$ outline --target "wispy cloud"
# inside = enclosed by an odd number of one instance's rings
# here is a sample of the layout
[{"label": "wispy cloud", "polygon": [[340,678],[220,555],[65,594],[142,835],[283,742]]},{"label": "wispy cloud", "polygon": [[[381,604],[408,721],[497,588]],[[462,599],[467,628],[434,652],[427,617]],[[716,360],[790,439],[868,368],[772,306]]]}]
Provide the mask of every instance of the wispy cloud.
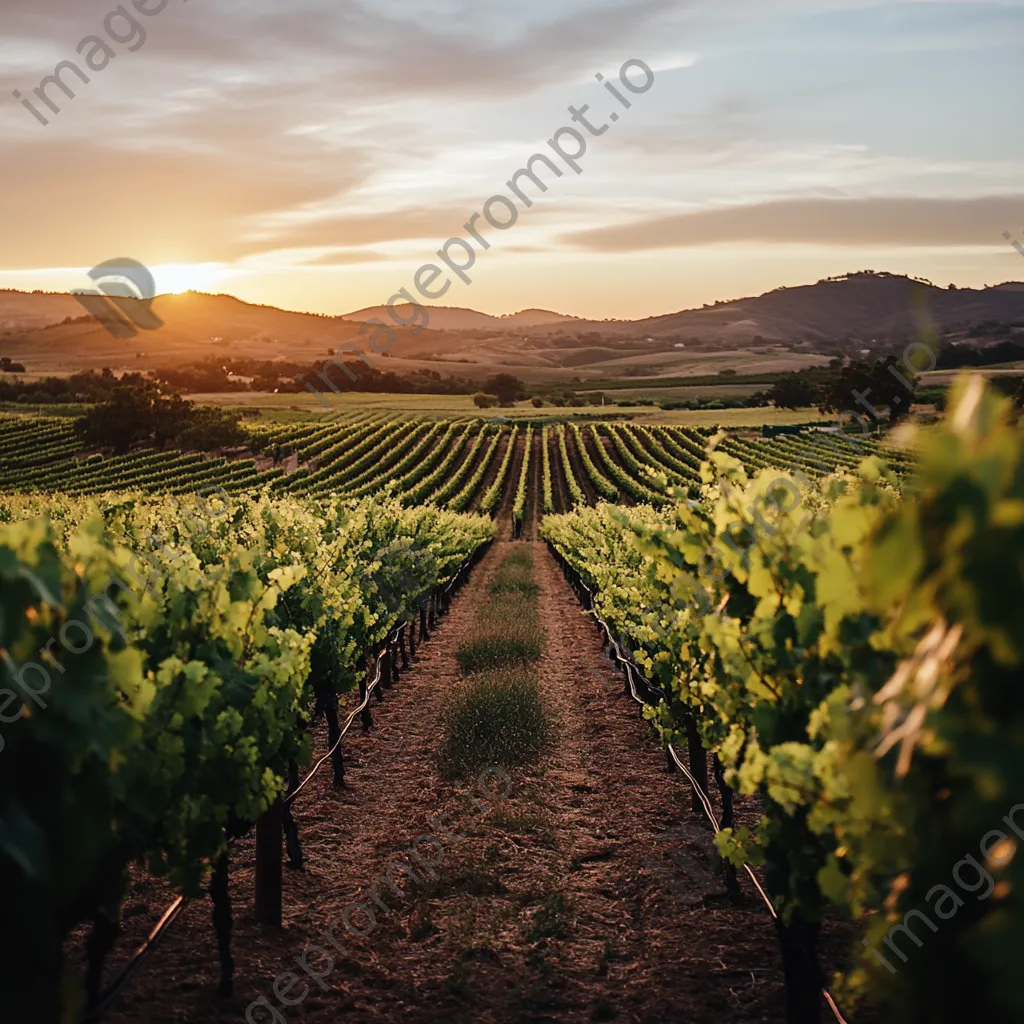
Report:
[{"label": "wispy cloud", "polygon": [[578,247],[603,252],[626,252],[667,248],[683,248],[732,243],[811,244],[830,246],[995,246],[1001,226],[1024,210],[1024,194],[970,199],[862,198],[801,198],[672,214],[580,231],[563,236],[563,240]]}]

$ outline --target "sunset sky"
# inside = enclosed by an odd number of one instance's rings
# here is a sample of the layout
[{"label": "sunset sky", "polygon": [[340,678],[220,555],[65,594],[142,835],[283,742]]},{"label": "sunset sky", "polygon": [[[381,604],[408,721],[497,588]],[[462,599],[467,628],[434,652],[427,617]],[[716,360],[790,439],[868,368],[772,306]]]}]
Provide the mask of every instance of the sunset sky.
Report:
[{"label": "sunset sky", "polygon": [[[338,313],[384,302],[402,286],[496,192],[570,118],[566,107],[588,103],[595,124],[622,115],[588,145],[579,176],[567,169],[506,232],[487,229],[492,246],[440,301],[496,313],[537,306],[592,317],[641,317],[868,267],[972,286],[1024,279],[1024,261],[1002,232],[1024,241],[1024,92],[1021,82],[1024,2],[862,2],[834,0],[551,0],[508,3],[400,0],[170,0],[160,13],[133,16],[147,33],[142,45],[123,18],[112,23],[125,44],[103,32],[113,0],[4,0],[0,17],[0,172],[0,287],[57,290],[89,286],[84,269],[118,256],[155,266],[158,291],[196,287],[286,308]],[[72,75],[73,101],[51,89],[61,108],[45,127],[20,103],[66,58],[86,67],[75,48],[89,34],[104,38],[116,56],[85,85]],[[594,78],[597,71],[613,82],[630,57],[654,68],[655,84],[625,111]],[[161,0],[136,0],[155,11]]]}]

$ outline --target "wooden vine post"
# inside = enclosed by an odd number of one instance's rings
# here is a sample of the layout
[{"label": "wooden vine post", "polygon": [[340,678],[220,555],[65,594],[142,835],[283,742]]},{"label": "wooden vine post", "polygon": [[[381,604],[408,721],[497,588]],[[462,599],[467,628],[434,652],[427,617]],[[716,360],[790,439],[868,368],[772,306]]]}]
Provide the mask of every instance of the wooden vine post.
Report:
[{"label": "wooden vine post", "polygon": [[277,927],[282,925],[283,885],[283,843],[284,807],[279,798],[257,821],[255,848],[255,896],[254,907],[256,919],[261,923]]}]

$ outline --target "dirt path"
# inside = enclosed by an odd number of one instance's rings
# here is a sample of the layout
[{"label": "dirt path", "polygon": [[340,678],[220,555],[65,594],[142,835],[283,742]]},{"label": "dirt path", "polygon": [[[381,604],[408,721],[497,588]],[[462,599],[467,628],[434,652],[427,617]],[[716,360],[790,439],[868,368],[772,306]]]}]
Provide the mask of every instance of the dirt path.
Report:
[{"label": "dirt path", "polygon": [[[113,1024],[197,1024],[243,1020],[248,1007],[251,1022],[418,1022],[635,1021],[741,1022],[782,1021],[781,972],[770,922],[760,904],[725,904],[709,835],[689,813],[689,794],[678,776],[666,773],[660,748],[602,652],[593,622],[583,614],[543,543],[530,543],[547,641],[540,672],[543,694],[556,725],[553,746],[534,770],[514,773],[508,798],[475,808],[460,791],[442,782],[433,768],[440,712],[459,675],[453,652],[467,631],[494,567],[517,544],[497,541],[421,655],[421,660],[374,710],[376,729],[347,744],[349,789],[336,794],[325,775],[297,811],[309,871],[286,874],[285,929],[262,929],[251,918],[252,841],[239,843],[234,858],[236,996],[215,1000],[216,956],[207,901],[194,901],[108,1019]],[[461,836],[447,835],[442,862],[397,898],[380,889],[393,913],[379,913],[365,938],[345,933],[343,914],[419,836],[428,835],[437,812]],[[335,963],[323,988],[295,962],[309,942],[326,947]],[[275,977],[285,998],[308,995],[292,1007],[274,996]],[[331,926],[345,953],[330,947],[322,932]],[[278,977],[289,970],[301,976],[292,989]],[[365,932],[367,918],[350,912],[349,922]],[[319,972],[326,961],[317,954],[306,959]]]}]

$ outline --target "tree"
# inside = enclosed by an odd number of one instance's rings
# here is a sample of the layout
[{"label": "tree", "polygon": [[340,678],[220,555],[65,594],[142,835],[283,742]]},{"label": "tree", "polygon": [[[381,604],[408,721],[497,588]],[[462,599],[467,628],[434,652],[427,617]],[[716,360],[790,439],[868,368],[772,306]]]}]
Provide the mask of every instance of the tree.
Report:
[{"label": "tree", "polygon": [[474,404],[480,409],[492,408],[498,404],[498,399],[495,395],[482,392],[478,392],[472,396]]},{"label": "tree", "polygon": [[190,415],[186,426],[179,432],[174,440],[176,446],[186,450],[208,451],[221,448],[234,447],[245,443],[246,435],[238,423],[238,413],[209,408],[198,408]]},{"label": "tree", "polygon": [[994,377],[990,382],[993,387],[1007,396],[1011,399],[1016,410],[1024,409],[1024,377],[1016,376]]},{"label": "tree", "polygon": [[490,378],[484,386],[484,392],[497,397],[500,406],[511,406],[515,401],[525,398],[525,384],[519,379],[507,373],[502,373]]},{"label": "tree", "polygon": [[152,438],[157,416],[154,407],[163,400],[155,388],[140,387],[121,390],[114,393],[109,400],[96,405],[75,422],[75,430],[86,443],[113,448],[116,453],[125,453],[132,445]]},{"label": "tree", "polygon": [[215,409],[200,408],[176,395],[165,397],[151,384],[117,389],[108,400],[96,405],[75,423],[76,432],[89,444],[113,448],[116,453],[127,452],[134,444],[143,442],[162,447],[167,444],[202,450],[237,445],[244,442],[246,436],[237,423],[237,414]]},{"label": "tree", "polygon": [[534,408],[541,408],[544,404],[544,399],[540,396],[535,396],[531,398],[531,403]]},{"label": "tree", "polygon": [[776,407],[795,409],[812,405],[820,399],[819,388],[807,378],[797,373],[790,373],[779,379],[767,393],[767,398],[773,402]]},{"label": "tree", "polygon": [[895,422],[910,413],[918,378],[903,364],[893,356],[871,363],[865,360],[856,360],[845,366],[838,375],[831,378],[823,388],[820,404],[821,411],[838,413],[865,412],[878,421],[880,409],[888,412],[890,422]]}]

